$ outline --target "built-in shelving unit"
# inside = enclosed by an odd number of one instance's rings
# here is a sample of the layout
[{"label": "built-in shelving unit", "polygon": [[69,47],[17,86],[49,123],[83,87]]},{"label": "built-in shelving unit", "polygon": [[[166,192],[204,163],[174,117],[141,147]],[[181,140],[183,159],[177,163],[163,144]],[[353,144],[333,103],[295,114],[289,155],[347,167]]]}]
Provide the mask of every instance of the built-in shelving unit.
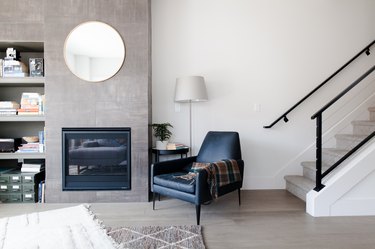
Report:
[{"label": "built-in shelving unit", "polygon": [[[14,115],[4,116],[0,115],[0,138],[20,138],[24,136],[38,136],[38,131],[43,131],[44,129],[45,115]],[[40,94],[44,94],[45,77],[0,77],[0,101],[15,101],[20,104],[22,92],[37,92]],[[29,58],[44,58],[44,42],[13,41],[0,41],[0,58],[4,58],[6,48],[11,47],[16,49],[20,53],[22,62],[28,66]],[[0,166],[2,161],[6,162],[10,160],[16,160],[19,162],[24,162],[24,160],[45,159],[45,153],[22,153],[16,152],[14,153],[0,152]]]}]

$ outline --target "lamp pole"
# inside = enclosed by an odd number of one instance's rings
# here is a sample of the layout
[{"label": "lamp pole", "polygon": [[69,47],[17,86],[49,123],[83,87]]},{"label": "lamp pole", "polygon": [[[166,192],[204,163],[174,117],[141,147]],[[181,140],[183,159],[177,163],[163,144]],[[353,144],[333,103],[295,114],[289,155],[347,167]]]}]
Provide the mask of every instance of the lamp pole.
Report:
[{"label": "lamp pole", "polygon": [[193,150],[192,137],[192,101],[190,98],[189,103],[189,115],[190,121],[189,119],[190,130],[189,128],[190,132],[189,134],[190,138],[190,156],[194,155],[193,154]]}]

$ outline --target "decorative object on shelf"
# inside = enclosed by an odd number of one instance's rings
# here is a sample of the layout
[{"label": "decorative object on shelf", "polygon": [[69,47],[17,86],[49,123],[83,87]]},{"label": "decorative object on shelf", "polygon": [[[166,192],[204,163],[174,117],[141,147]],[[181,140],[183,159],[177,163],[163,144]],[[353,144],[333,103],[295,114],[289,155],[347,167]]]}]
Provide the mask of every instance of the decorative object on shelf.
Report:
[{"label": "decorative object on shelf", "polygon": [[0,172],[0,202],[7,203],[23,202],[26,203],[35,203],[38,199],[38,188],[39,182],[45,179],[44,164],[40,166],[40,170],[38,172],[36,164],[31,166],[32,167],[32,171],[23,172],[22,170],[16,169],[11,170],[6,172]]},{"label": "decorative object on shelf", "polygon": [[192,102],[208,101],[208,99],[206,87],[204,77],[200,76],[190,76],[186,77],[177,78],[176,82],[175,91],[175,102],[189,103],[189,139],[190,155],[193,155],[192,129]]},{"label": "decorative object on shelf", "polygon": [[3,77],[24,77],[28,76],[28,69],[26,65],[23,62],[19,61],[20,56],[18,52],[13,48],[7,48],[6,52],[6,56],[3,61],[3,67],[2,65],[3,71]]},{"label": "decorative object on shelf", "polygon": [[21,138],[0,138],[0,152],[15,152],[20,144],[21,144]]},{"label": "decorative object on shelf", "polygon": [[37,136],[25,136],[21,138],[27,143],[34,143],[39,142],[39,137]]},{"label": "decorative object on shelf", "polygon": [[173,128],[173,126],[169,123],[159,123],[161,124],[154,123],[152,126],[154,132],[154,136],[157,138],[156,145],[156,149],[163,150],[165,150],[167,146],[168,142],[168,141],[172,135],[172,133],[168,128],[168,127]]},{"label": "decorative object on shelf", "polygon": [[81,24],[75,27],[70,33],[65,40],[64,53],[65,62],[71,72],[78,77],[83,80],[91,82],[99,82],[104,81],[114,76],[119,71],[123,64],[125,56],[125,45],[119,33],[111,26],[102,22],[94,21],[89,21]]},{"label": "decorative object on shelf", "polygon": [[33,77],[43,77],[44,75],[44,59],[42,58],[29,58],[29,62],[30,76]]},{"label": "decorative object on shelf", "polygon": [[8,60],[19,60],[20,57],[18,51],[17,53],[16,49],[12,48],[7,48],[6,51],[6,57],[3,59]]}]

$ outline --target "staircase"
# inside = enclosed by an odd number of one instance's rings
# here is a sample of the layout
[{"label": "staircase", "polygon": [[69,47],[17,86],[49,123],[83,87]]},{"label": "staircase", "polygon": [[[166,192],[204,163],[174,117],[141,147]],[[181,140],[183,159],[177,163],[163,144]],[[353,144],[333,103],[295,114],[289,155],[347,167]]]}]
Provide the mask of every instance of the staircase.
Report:
[{"label": "staircase", "polygon": [[[335,134],[336,144],[336,148],[324,148],[322,154],[322,172],[328,169],[330,165],[334,164],[337,161],[351,149],[353,148],[365,138],[375,130],[375,107],[368,108],[369,114],[369,120],[359,121],[352,121],[353,130],[352,134]],[[308,161],[300,163],[303,168],[303,175],[288,175],[283,178],[286,180],[286,189],[291,193],[303,200],[306,201],[306,194],[315,187],[315,174],[316,170],[315,161]],[[330,174],[334,174],[334,170],[333,172]]]}]

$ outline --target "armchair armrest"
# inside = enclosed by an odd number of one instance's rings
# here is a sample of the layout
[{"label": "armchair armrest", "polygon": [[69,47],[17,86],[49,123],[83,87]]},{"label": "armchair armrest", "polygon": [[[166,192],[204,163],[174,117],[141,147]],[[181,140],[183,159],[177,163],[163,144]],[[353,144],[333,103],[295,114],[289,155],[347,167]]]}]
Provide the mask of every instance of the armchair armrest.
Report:
[{"label": "armchair armrest", "polygon": [[160,162],[155,163],[151,165],[151,177],[158,175],[162,174],[166,174],[179,171],[182,171],[184,167],[188,166],[187,165],[196,161],[196,156],[192,157],[190,157],[179,159],[172,160]]},{"label": "armchair armrest", "polygon": [[212,199],[210,191],[207,180],[208,176],[208,175],[207,171],[203,170],[200,170],[196,177],[196,197],[195,204],[200,204],[208,201]]},{"label": "armchair armrest", "polygon": [[242,180],[243,179],[244,171],[244,161],[242,159],[238,159],[237,162],[240,172]]}]

